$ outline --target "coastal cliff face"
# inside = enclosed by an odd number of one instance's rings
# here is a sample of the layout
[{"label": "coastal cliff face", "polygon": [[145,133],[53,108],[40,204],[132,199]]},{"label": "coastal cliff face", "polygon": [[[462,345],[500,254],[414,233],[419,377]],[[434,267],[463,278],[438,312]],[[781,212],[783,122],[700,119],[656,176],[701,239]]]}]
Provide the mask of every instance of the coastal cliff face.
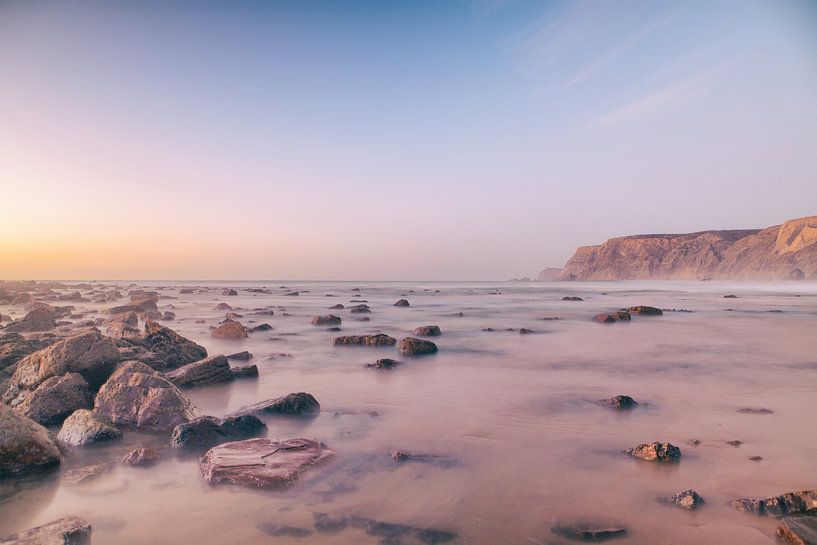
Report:
[{"label": "coastal cliff face", "polygon": [[643,235],[613,238],[600,245],[580,247],[558,275],[558,280],[626,280],[645,279],[668,280],[817,280],[817,215],[788,221],[783,224],[760,230],[705,231],[696,233],[673,235]]}]

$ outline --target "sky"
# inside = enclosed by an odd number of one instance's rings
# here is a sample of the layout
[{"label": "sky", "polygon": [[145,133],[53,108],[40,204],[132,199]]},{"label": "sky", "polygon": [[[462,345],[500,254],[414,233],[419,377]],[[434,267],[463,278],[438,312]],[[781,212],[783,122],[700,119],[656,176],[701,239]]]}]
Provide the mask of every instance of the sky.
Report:
[{"label": "sky", "polygon": [[36,2],[0,0],[0,279],[185,279],[504,280],[563,265],[577,247],[621,235],[764,227],[817,212],[817,2],[807,0],[650,2],[618,1],[274,1],[269,2],[182,0]]}]

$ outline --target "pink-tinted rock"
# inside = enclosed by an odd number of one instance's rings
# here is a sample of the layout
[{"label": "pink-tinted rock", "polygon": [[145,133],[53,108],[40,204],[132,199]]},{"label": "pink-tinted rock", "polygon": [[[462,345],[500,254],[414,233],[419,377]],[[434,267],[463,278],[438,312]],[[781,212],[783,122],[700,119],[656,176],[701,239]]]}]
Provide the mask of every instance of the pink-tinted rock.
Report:
[{"label": "pink-tinted rock", "polygon": [[12,545],[90,545],[92,528],[90,524],[84,520],[73,516],[68,516],[50,522],[41,526],[35,527],[13,535],[0,539],[0,543]]},{"label": "pink-tinted rock", "polygon": [[215,329],[211,330],[211,337],[219,339],[230,339],[234,340],[246,338],[248,336],[246,328],[238,322],[230,320],[225,322]]},{"label": "pink-tinted rock", "polygon": [[64,375],[50,378],[37,387],[34,391],[25,396],[20,402],[14,405],[15,410],[43,425],[50,425],[59,424],[77,409],[86,409],[92,407],[92,397],[87,382],[77,373],[69,373]]},{"label": "pink-tinted rock", "polygon": [[375,335],[356,335],[336,337],[334,340],[334,345],[349,345],[372,346],[392,346],[396,344],[396,339],[384,334],[377,334]]},{"label": "pink-tinted rock", "polygon": [[60,463],[61,456],[58,448],[44,427],[30,419],[18,413],[6,405],[0,404],[0,478],[7,477],[26,472],[41,470],[53,467]]},{"label": "pink-tinted rock", "polygon": [[397,349],[400,354],[411,356],[415,356],[432,354],[438,351],[437,345],[430,341],[409,337],[402,339],[398,345]]},{"label": "pink-tinted rock", "polygon": [[181,387],[189,387],[207,385],[230,381],[234,378],[231,372],[230,366],[226,357],[222,355],[219,355],[188,364],[166,374],[166,378],[175,385]]}]

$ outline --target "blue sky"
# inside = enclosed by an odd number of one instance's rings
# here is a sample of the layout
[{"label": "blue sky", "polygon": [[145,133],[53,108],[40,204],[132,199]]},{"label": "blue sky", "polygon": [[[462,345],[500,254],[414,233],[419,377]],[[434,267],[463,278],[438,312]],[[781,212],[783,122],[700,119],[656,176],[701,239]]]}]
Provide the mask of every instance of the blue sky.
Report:
[{"label": "blue sky", "polygon": [[480,2],[0,2],[0,184],[5,231],[0,250],[9,277],[417,279],[504,279],[563,264],[575,247],[626,234],[767,226],[817,212],[817,1],[719,2],[518,2],[497,0]]}]

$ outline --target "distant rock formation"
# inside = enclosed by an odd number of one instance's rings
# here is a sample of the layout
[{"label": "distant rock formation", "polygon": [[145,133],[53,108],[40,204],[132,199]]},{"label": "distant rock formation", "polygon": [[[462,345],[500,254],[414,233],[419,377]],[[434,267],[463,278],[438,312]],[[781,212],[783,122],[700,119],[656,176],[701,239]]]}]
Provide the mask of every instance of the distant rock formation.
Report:
[{"label": "distant rock formation", "polygon": [[662,235],[658,234],[630,236],[610,239],[601,245],[580,247],[559,274],[558,280],[630,280],[643,279],[666,280],[817,280],[817,215],[788,221],[781,225],[755,230],[704,231],[690,234]]},{"label": "distant rock formation", "polygon": [[538,273],[536,280],[538,281],[554,281],[558,280],[562,272],[562,268],[547,268]]}]

